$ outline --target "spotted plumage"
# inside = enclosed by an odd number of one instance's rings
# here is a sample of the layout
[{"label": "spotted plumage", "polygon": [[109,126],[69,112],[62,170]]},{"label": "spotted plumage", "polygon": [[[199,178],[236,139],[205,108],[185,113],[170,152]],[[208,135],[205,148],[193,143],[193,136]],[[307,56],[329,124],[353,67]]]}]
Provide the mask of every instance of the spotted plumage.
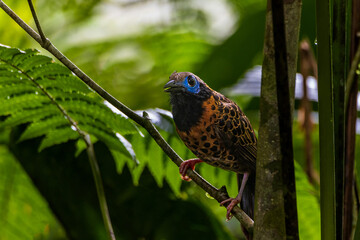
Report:
[{"label": "spotted plumage", "polygon": [[173,73],[170,77],[171,82],[181,84],[190,76],[196,79],[199,84],[199,91],[195,93],[188,91],[186,87],[182,88],[178,87],[178,91],[170,88],[172,111],[178,134],[185,144],[195,155],[208,164],[238,173],[251,172],[255,171],[256,149],[256,136],[248,119],[237,105],[232,101],[209,87],[198,77],[188,72],[183,72],[179,73]]},{"label": "spotted plumage", "polygon": [[231,202],[228,206],[227,218],[230,218],[230,213],[233,207],[241,201],[241,207],[251,218],[253,214],[255,178],[256,146],[257,142],[254,131],[248,119],[238,106],[232,101],[221,94],[213,90],[203,81],[195,75],[189,72],[175,72],[170,76],[170,80],[164,87],[166,92],[170,92],[170,101],[172,108],[173,117],[178,134],[185,144],[199,159],[193,159],[185,161],[180,167],[180,173],[185,177],[188,168],[194,168],[194,165],[203,161],[213,166],[232,171],[243,175],[242,181],[238,196],[235,199],[231,198],[221,203]]}]

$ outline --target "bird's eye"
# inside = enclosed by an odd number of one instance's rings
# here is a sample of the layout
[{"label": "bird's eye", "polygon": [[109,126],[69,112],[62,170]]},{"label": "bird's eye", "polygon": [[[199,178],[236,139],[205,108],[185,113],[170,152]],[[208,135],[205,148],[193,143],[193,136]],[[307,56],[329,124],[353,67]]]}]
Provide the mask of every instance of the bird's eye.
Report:
[{"label": "bird's eye", "polygon": [[194,87],[196,84],[196,80],[194,76],[193,75],[189,75],[187,79],[188,83],[190,87]]}]

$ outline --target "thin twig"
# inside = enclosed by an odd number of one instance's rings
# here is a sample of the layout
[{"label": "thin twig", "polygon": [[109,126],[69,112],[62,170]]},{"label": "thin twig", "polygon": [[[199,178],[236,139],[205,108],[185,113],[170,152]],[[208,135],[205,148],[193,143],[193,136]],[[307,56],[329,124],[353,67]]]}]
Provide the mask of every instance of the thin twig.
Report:
[{"label": "thin twig", "polygon": [[[163,138],[148,117],[147,113],[144,111],[144,117],[140,116],[125,105],[120,102],[107,92],[94,81],[67,58],[48,40],[49,44],[45,46],[42,46],[42,41],[41,36],[37,33],[28,25],[14,12],[1,0],[0,1],[0,7],[21,27],[36,41],[45,49],[48,51],[68,68],[86,84],[96,92],[104,99],[111,103],[115,107],[148,131],[151,136],[162,149],[178,167],[183,161]],[[188,169],[187,174],[194,182],[211,196],[219,202],[221,202],[228,198],[227,193],[225,188],[217,189],[200,176],[197,172]],[[253,232],[253,220],[237,206],[232,209],[233,214],[249,232]]]},{"label": "thin twig", "polygon": [[360,61],[360,43],[355,54],[355,55],[351,64],[350,70],[347,77],[346,84],[345,104],[345,106],[347,106],[349,101],[349,97],[352,85],[356,78],[355,77],[356,71],[358,67],[358,65]]},{"label": "thin twig", "polygon": [[109,238],[110,239],[115,240],[116,238],[113,229],[109,212],[107,202],[105,197],[105,193],[104,189],[101,175],[93,146],[93,145],[88,134],[87,133],[84,139],[86,143],[87,147],[87,152],[89,159],[90,164],[92,171],[94,180],[98,194],[99,202],[103,219]]},{"label": "thin twig", "polygon": [[28,0],[28,3],[33,17],[37,28],[39,33],[42,40],[41,46],[45,48],[48,43],[49,45],[49,42],[47,38],[45,36],[42,30],[41,26],[37,17],[37,15],[33,5],[32,0]]},{"label": "thin twig", "polygon": [[306,167],[306,172],[309,182],[314,185],[316,182],[317,186],[320,182],[319,176],[314,167],[314,160],[312,154],[313,153],[312,144],[311,134],[313,130],[313,122],[311,118],[312,105],[308,97],[307,90],[308,92],[307,85],[308,77],[312,75],[317,79],[317,64],[308,39],[305,39],[300,42],[299,50],[300,66],[300,71],[303,77],[303,96],[301,102],[299,113],[301,109],[304,112],[302,128],[304,131],[304,140]]}]

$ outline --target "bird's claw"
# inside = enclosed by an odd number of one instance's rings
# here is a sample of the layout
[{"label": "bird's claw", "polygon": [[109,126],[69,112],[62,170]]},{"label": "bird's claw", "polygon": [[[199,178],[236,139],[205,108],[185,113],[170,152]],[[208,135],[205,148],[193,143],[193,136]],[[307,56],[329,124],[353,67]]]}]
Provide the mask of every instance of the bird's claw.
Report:
[{"label": "bird's claw", "polygon": [[185,175],[181,175],[181,179],[185,181],[190,182],[192,180],[189,176]]},{"label": "bird's claw", "polygon": [[225,200],[220,203],[220,206],[225,206],[223,205],[229,202],[230,202],[226,208],[227,208],[227,210],[226,219],[229,220],[233,217],[232,216],[231,212],[232,210],[236,205],[240,203],[240,202],[241,201],[236,198],[229,198]]},{"label": "bird's claw", "polygon": [[195,169],[195,165],[200,162],[202,162],[202,160],[198,159],[190,159],[185,161],[180,164],[179,170],[182,180],[189,181],[191,181],[191,178],[185,174],[190,167],[193,171]]}]

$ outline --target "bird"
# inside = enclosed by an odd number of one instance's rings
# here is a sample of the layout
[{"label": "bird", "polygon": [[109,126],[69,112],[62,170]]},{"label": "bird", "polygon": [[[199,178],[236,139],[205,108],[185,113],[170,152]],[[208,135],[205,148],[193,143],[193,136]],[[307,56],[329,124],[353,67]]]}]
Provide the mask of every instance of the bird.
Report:
[{"label": "bird", "polygon": [[230,198],[220,203],[220,205],[228,204],[226,218],[230,220],[232,210],[238,203],[249,217],[253,218],[254,204],[256,163],[257,143],[257,138],[249,120],[236,103],[218,92],[210,88],[206,83],[193,73],[189,72],[173,72],[164,87],[164,91],[170,93],[170,101],[171,109],[177,132],[179,136],[184,143],[194,154],[198,158],[183,161],[179,168],[180,173],[184,180],[190,180],[186,173],[189,168],[194,169],[197,163],[203,162],[238,174],[239,192],[236,198]]}]

